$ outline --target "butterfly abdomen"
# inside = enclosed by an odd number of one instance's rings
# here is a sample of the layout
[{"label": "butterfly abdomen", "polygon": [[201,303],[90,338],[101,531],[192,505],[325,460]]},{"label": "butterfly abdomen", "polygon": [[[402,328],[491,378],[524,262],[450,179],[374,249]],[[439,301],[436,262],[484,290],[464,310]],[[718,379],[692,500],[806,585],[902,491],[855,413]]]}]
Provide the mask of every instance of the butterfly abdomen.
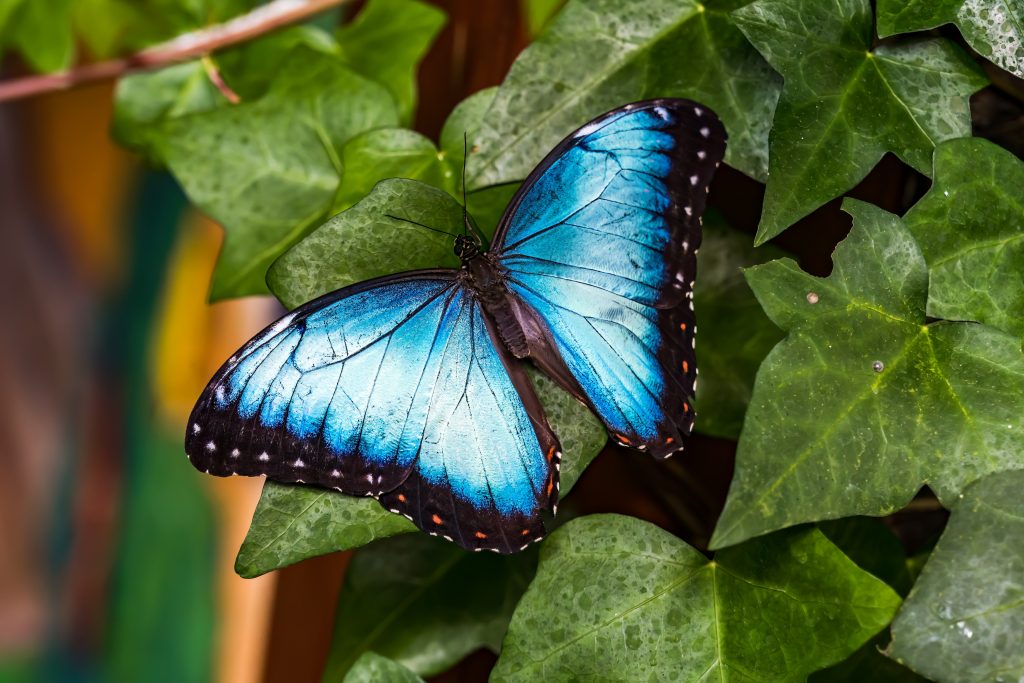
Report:
[{"label": "butterfly abdomen", "polygon": [[521,359],[530,355],[530,345],[512,295],[505,283],[505,279],[496,265],[486,255],[480,254],[464,262],[464,271],[471,289],[480,301],[486,313],[494,323],[496,331],[501,341],[513,356]]}]

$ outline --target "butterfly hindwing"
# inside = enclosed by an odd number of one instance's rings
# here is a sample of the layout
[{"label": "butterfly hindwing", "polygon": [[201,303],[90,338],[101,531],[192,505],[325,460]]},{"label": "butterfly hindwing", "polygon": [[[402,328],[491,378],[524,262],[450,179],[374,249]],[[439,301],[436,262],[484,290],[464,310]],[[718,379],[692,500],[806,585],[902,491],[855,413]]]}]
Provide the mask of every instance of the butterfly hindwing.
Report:
[{"label": "butterfly hindwing", "polygon": [[531,174],[509,206],[496,233],[494,250],[506,272],[510,289],[541,316],[554,347],[575,382],[568,387],[594,408],[617,442],[647,450],[659,457],[681,448],[681,437],[691,432],[694,414],[690,404],[696,385],[692,291],[701,236],[700,221],[710,180],[725,151],[725,132],[714,113],[688,100],[665,99],[633,104],[596,119],[568,137]]},{"label": "butterfly hindwing", "polygon": [[215,475],[264,474],[277,481],[311,483],[358,495],[373,495],[429,532],[449,536],[469,549],[519,550],[524,529],[532,539],[544,534],[539,513],[557,500],[557,440],[544,419],[529,384],[519,385],[521,370],[494,339],[479,304],[449,270],[378,279],[340,290],[298,308],[246,344],[213,378],[191,414],[185,448],[194,467]]}]

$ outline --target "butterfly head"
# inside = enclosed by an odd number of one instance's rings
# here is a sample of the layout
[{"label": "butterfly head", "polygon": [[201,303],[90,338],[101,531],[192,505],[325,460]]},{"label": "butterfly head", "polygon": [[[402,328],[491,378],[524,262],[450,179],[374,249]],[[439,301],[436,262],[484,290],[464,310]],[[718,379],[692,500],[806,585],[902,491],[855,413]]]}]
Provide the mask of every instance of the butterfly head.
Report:
[{"label": "butterfly head", "polygon": [[454,246],[454,252],[464,264],[480,255],[482,246],[478,237],[474,234],[469,234],[456,236]]}]

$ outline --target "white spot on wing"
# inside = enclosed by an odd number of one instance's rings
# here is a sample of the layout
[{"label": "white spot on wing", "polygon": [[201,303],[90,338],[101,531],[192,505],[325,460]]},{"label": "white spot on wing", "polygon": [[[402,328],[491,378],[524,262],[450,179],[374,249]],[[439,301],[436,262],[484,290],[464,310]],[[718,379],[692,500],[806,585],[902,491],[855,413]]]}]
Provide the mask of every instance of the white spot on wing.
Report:
[{"label": "white spot on wing", "polygon": [[685,212],[688,216],[692,216],[693,212],[692,207],[688,205],[683,208]]},{"label": "white spot on wing", "polygon": [[192,426],[192,430],[193,434],[199,434],[201,431],[201,427],[197,424],[193,424]]},{"label": "white spot on wing", "polygon": [[701,137],[708,138],[710,134],[710,131],[708,127],[702,127],[700,130]]},{"label": "white spot on wing", "polygon": [[236,458],[240,456],[240,451],[237,447],[231,451],[231,457]]},{"label": "white spot on wing", "polygon": [[269,454],[265,451],[259,455],[258,458],[259,461],[266,462],[270,460],[270,458]]},{"label": "white spot on wing", "polygon": [[297,468],[303,468],[305,467],[305,463],[300,459],[302,458],[298,458],[294,461],[293,466]]},{"label": "white spot on wing", "polygon": [[208,442],[207,443],[205,447],[208,451],[212,452],[216,451],[216,445],[212,440]]},{"label": "white spot on wing", "polygon": [[696,186],[699,181],[699,178],[697,174],[690,176],[690,181],[691,185]]},{"label": "white spot on wing", "polygon": [[703,150],[698,150],[697,155],[698,159],[703,160],[706,158],[706,152]]}]

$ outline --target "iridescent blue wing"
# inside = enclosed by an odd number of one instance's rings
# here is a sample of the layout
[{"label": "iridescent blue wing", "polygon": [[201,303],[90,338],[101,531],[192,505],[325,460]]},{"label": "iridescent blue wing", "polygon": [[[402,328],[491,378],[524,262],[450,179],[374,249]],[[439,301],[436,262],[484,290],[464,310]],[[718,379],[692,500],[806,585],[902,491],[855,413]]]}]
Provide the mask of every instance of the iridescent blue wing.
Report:
[{"label": "iridescent blue wing", "polygon": [[511,552],[544,535],[540,510],[553,507],[557,497],[558,443],[519,364],[508,356],[480,308],[451,271],[441,270],[384,278],[342,289],[296,309],[250,341],[218,371],[207,387],[190,416],[185,449],[195,468],[217,475],[265,475],[277,481],[310,483],[357,495],[375,496],[392,511],[402,513],[427,532],[446,536],[467,548]]},{"label": "iridescent blue wing", "polygon": [[[547,340],[531,353],[551,375],[593,408],[618,443],[648,450],[661,458],[681,448],[681,437],[692,430],[694,414],[690,404],[696,385],[692,292],[701,237],[700,223],[709,183],[724,153],[726,133],[716,116],[709,109],[687,100],[665,99],[632,104],[597,118],[568,137],[531,174],[509,206],[495,234],[494,252],[507,272],[509,288],[541,317]],[[559,358],[570,378],[549,357]],[[558,353],[547,353],[543,344],[549,344]]]}]

